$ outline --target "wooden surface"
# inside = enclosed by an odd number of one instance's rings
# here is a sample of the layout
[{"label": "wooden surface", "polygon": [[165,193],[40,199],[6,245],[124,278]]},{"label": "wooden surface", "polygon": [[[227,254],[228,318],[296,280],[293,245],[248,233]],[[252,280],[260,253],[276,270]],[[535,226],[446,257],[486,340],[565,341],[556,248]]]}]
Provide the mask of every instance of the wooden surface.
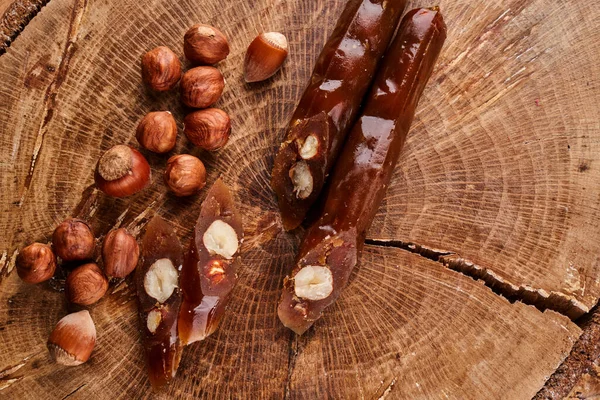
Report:
[{"label": "wooden surface", "polygon": [[[274,152],[319,52],[344,5],[342,1],[250,0],[225,5],[215,0],[177,2],[139,1],[51,0],[28,25],[0,58],[0,233],[0,397],[13,398],[136,398],[140,397],[219,398],[488,398],[525,399],[533,397],[570,351],[582,330],[565,316],[576,318],[593,308],[600,294],[598,251],[598,205],[599,103],[600,18],[595,11],[600,1],[579,2],[536,0],[440,2],[449,28],[448,41],[435,74],[425,94],[392,185],[370,233],[364,260],[342,298],[308,334],[298,339],[279,324],[275,313],[282,279],[294,255],[301,233],[283,233],[268,182]],[[74,370],[51,365],[44,341],[58,319],[68,311],[63,296],[47,285],[37,289],[21,283],[12,271],[17,249],[34,240],[48,241],[54,227],[92,193],[91,221],[98,236],[122,221],[137,231],[154,211],[172,220],[182,240],[188,239],[203,196],[182,200],[166,194],[160,175],[167,158],[148,154],[155,175],[152,188],[128,200],[112,200],[85,189],[93,182],[92,170],[100,153],[116,143],[133,143],[137,121],[149,110],[170,109],[180,122],[185,112],[174,93],[154,95],[140,86],[139,55],[156,45],[168,45],[181,55],[181,39],[187,27],[198,21],[217,25],[230,39],[231,55],[220,65],[228,84],[219,106],[232,114],[233,134],[227,147],[215,155],[196,151],[182,136],[175,150],[199,155],[207,164],[210,182],[220,175],[233,186],[245,216],[245,260],[230,308],[220,329],[208,341],[188,347],[177,379],[167,394],[151,394],[143,368],[133,292],[124,281],[90,311],[98,327],[98,344],[91,362]],[[244,85],[240,71],[246,46],[258,31],[279,29],[289,37],[291,52],[282,72],[265,84]],[[594,390],[590,381],[580,381],[573,390]],[[411,6],[431,4],[412,0]]]}]

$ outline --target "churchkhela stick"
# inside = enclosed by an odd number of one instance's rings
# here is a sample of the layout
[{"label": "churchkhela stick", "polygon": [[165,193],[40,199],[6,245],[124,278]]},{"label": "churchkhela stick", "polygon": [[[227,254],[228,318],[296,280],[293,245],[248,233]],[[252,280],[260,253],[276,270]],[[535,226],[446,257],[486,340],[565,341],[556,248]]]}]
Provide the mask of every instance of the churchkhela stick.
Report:
[{"label": "churchkhela stick", "polygon": [[297,262],[289,276],[284,279],[284,288],[277,314],[284,325],[299,334],[304,333],[321,315],[324,309],[333,303],[347,284],[351,272],[358,261],[363,247],[366,233],[384,196],[414,116],[419,99],[431,74],[446,37],[446,27],[438,7],[430,9],[417,9],[409,12],[402,21],[396,38],[387,53],[366,101],[362,114],[351,132],[334,169],[323,207],[318,220],[309,227],[302,242]]},{"label": "churchkhela stick", "polygon": [[142,260],[140,265],[137,269],[135,278],[139,305],[139,313],[141,325],[143,346],[146,353],[149,378],[153,387],[158,388],[166,385],[175,376],[181,358],[182,346],[178,338],[177,321],[181,300],[181,292],[179,288],[179,272],[183,259],[183,251],[180,243],[171,225],[160,217],[156,216],[148,223],[142,242]]},{"label": "churchkhela stick", "polygon": [[185,257],[181,274],[181,285],[183,297],[179,318],[179,335],[184,345],[205,339],[216,330],[228,303],[231,292],[238,279],[236,272],[240,263],[240,248],[243,236],[241,217],[235,206],[232,194],[228,187],[219,179],[214,183],[202,205],[200,214],[195,227],[194,236],[191,241],[188,252]]},{"label": "churchkhela stick", "polygon": [[349,130],[357,117],[362,100],[369,87],[377,67],[392,37],[406,4],[406,0],[349,0],[331,36],[328,40],[318,58],[308,85],[292,117],[274,163],[271,185],[277,196],[284,228],[289,231],[298,227],[318,197]]}]

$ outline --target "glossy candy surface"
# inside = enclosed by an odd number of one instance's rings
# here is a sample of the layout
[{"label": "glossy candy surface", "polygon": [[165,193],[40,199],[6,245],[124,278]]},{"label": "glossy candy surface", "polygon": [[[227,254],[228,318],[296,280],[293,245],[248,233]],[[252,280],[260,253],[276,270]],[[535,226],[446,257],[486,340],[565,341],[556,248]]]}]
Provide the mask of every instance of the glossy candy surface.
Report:
[{"label": "glossy candy surface", "polygon": [[[446,37],[446,27],[438,8],[412,10],[403,19],[396,38],[387,53],[366,101],[362,114],[352,130],[334,169],[319,218],[307,231],[302,243],[297,263],[290,276],[285,279],[283,295],[278,310],[279,316],[284,325],[302,335],[321,315],[324,309],[335,301],[347,283],[351,272],[359,259],[366,233],[384,196],[414,116],[419,99],[432,72]],[[332,293],[325,299],[314,301],[298,298],[294,292],[294,275],[303,267],[309,265],[327,266],[332,272],[334,284]]]},{"label": "glossy candy surface", "polygon": [[[343,12],[332,34],[318,58],[309,83],[292,117],[284,140],[277,155],[272,174],[271,185],[277,196],[285,230],[291,230],[299,226],[310,208],[316,201],[343,143],[358,114],[363,98],[369,87],[377,67],[391,39],[406,4],[406,0],[350,0]],[[299,154],[300,144],[312,133],[318,140],[318,152],[316,156],[306,161],[312,175],[313,184],[311,192],[308,196],[301,198],[296,193],[289,173],[295,164],[303,159]]]},{"label": "glossy candy surface", "polygon": [[[183,299],[179,319],[179,333],[182,343],[186,345],[204,339],[215,331],[224,313],[229,300],[231,291],[237,281],[236,271],[240,262],[240,250],[243,233],[241,218],[235,206],[232,194],[228,187],[219,179],[214,183],[202,205],[201,212],[196,224],[194,235],[185,258],[181,274],[181,286],[183,293]],[[205,233],[217,221],[221,221],[230,226],[237,237],[237,249],[230,258],[210,252],[205,245],[204,240]]]},{"label": "glossy candy surface", "polygon": [[[139,312],[143,345],[146,352],[149,378],[153,387],[159,388],[167,384],[175,376],[181,358],[182,346],[178,337],[177,326],[177,319],[181,301],[181,290],[176,287],[168,298],[161,303],[147,293],[145,287],[145,276],[157,260],[168,259],[177,270],[182,265],[183,253],[181,245],[171,225],[160,217],[156,216],[148,224],[142,242],[142,261],[136,272],[136,283],[139,305]],[[154,320],[156,325],[154,332],[150,331],[148,320],[150,313],[161,316]]]}]

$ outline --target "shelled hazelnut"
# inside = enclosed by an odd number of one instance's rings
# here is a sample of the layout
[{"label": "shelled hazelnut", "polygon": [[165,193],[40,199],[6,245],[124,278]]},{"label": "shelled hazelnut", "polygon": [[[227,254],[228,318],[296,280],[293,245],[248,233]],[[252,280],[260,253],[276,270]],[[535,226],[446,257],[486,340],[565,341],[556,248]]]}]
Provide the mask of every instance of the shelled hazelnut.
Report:
[{"label": "shelled hazelnut", "polygon": [[94,263],[87,263],[73,270],[67,277],[65,285],[65,291],[68,301],[75,304],[86,306],[93,304],[102,298],[108,289],[108,280],[98,266]]},{"label": "shelled hazelnut", "polygon": [[143,81],[151,88],[157,91],[166,91],[172,89],[181,78],[181,63],[175,53],[167,47],[160,46],[144,54],[141,61],[142,73]]},{"label": "shelled hazelnut", "polygon": [[96,342],[96,331],[94,323],[88,311],[84,310],[75,313],[69,314],[61,319],[58,323],[48,339],[47,346],[52,359],[59,364],[69,366],[76,366],[86,362],[90,357]]},{"label": "shelled hazelnut", "polygon": [[272,76],[278,71],[288,55],[288,45],[286,37],[282,34],[277,32],[269,32],[258,35],[249,46],[245,57],[244,66],[244,76],[247,83],[256,82],[265,80]]},{"label": "shelled hazelnut", "polygon": [[186,154],[172,156],[168,161],[164,176],[165,182],[171,190],[177,196],[188,196],[196,193],[204,187],[206,183],[206,171],[203,162],[196,157]]},{"label": "shelled hazelnut", "polygon": [[216,108],[210,108],[208,109],[195,111],[187,115],[184,120],[184,132],[187,138],[195,145],[203,149],[211,151],[219,149],[225,145],[229,138],[231,130],[231,125],[230,118],[226,112]]},{"label": "shelled hazelnut", "polygon": [[150,166],[144,156],[138,151],[130,146],[122,145],[117,145],[105,152],[100,158],[97,165],[94,178],[99,189],[109,196],[118,197],[125,197],[136,193],[142,190],[149,184],[151,176]]},{"label": "shelled hazelnut", "polygon": [[184,36],[184,53],[187,59],[195,63],[202,64],[214,64],[225,59],[228,55],[230,50],[227,39],[223,33],[216,28],[205,24],[196,24],[187,31]]},{"label": "shelled hazelnut", "polygon": [[177,124],[172,114],[167,111],[155,111],[145,115],[140,122],[136,130],[136,138],[142,147],[150,151],[157,153],[165,153],[170,151],[175,147],[177,136]]},{"label": "shelled hazelnut", "polygon": [[188,70],[182,77],[180,86],[181,92],[181,99],[184,104],[193,108],[206,108],[218,101],[222,94],[225,83],[223,76],[220,71],[213,67],[207,66],[200,66]]},{"label": "shelled hazelnut", "polygon": [[22,249],[16,259],[16,268],[18,276],[25,282],[34,284],[42,282],[52,278],[56,269],[56,257],[49,245],[39,243],[34,243]]},{"label": "shelled hazelnut", "polygon": [[139,246],[134,236],[128,233],[125,228],[119,228],[108,233],[105,238],[102,249],[102,255],[105,272],[108,277],[123,278],[127,276],[135,270],[139,257]]},{"label": "shelled hazelnut", "polygon": [[90,227],[85,221],[77,219],[67,219],[57,226],[52,235],[52,241],[54,250],[58,256],[65,261],[81,261],[93,258],[95,247],[95,237]]}]

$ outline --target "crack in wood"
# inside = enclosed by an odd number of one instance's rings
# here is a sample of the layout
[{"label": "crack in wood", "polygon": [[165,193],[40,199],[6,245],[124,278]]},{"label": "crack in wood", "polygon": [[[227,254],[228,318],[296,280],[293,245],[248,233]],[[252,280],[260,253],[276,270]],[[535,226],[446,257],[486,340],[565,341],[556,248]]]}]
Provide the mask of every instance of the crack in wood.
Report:
[{"label": "crack in wood", "polygon": [[550,310],[560,313],[574,320],[590,312],[588,307],[575,298],[563,293],[553,291],[549,292],[540,288],[536,288],[526,285],[517,285],[507,280],[488,268],[483,267],[463,258],[458,253],[433,249],[413,243],[396,240],[388,240],[366,239],[365,244],[374,246],[398,248],[429,259],[475,280],[480,280],[496,294],[505,298],[512,303],[519,301],[525,304],[534,306],[541,311]]},{"label": "crack in wood", "polygon": [[80,25],[87,7],[88,0],[77,0],[73,8],[67,38],[67,42],[63,50],[60,63],[55,76],[47,88],[44,98],[44,103],[41,121],[36,138],[31,158],[29,170],[25,180],[22,194],[17,206],[21,208],[32,183],[38,156],[41,150],[47,131],[47,126],[54,116],[57,105],[57,96],[60,89],[66,78],[69,68],[70,62],[75,51]]},{"label": "crack in wood", "polygon": [[84,383],[62,398],[62,400],[64,400],[70,397],[88,384]]}]

